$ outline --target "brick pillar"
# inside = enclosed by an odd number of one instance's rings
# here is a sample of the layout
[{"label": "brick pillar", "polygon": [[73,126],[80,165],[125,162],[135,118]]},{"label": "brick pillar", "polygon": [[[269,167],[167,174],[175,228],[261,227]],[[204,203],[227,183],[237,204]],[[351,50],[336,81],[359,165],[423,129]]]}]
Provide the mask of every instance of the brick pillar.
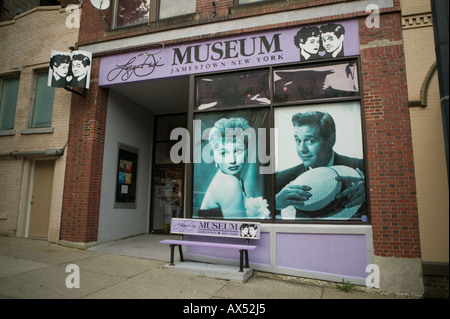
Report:
[{"label": "brick pillar", "polygon": [[97,240],[100,202],[103,158],[107,108],[108,90],[98,87],[98,76],[100,59],[94,58],[91,71],[91,80],[90,87],[87,91],[86,98],[74,94],[72,100],[70,131],[69,141],[67,151],[67,159],[61,223],[60,239],[72,242],[91,242]]},{"label": "brick pillar", "polygon": [[383,256],[411,258],[420,257],[420,248],[417,204],[411,130],[408,103],[406,75],[401,29],[401,17],[399,13],[381,15],[380,28],[366,28],[365,19],[360,19],[359,27],[361,54],[361,63],[364,93],[364,106],[365,116],[371,213],[372,219],[374,251],[376,255]]}]

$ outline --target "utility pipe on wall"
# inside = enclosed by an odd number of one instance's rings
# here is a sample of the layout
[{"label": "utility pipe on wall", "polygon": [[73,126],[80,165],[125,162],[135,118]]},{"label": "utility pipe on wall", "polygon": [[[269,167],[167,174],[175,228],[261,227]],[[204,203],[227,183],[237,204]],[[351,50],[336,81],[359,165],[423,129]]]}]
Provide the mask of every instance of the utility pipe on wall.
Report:
[{"label": "utility pipe on wall", "polygon": [[16,157],[37,156],[62,156],[64,153],[64,148],[60,149],[49,149],[37,151],[11,151],[13,152],[0,153],[0,157]]}]

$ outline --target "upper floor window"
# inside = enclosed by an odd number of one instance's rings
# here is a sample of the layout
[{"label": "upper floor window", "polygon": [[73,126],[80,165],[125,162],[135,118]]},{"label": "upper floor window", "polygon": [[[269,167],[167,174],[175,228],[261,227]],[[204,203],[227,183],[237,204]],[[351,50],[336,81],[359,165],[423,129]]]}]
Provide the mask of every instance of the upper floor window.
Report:
[{"label": "upper floor window", "polygon": [[172,17],[193,13],[196,11],[196,0],[159,0],[160,2],[159,19],[169,18]]},{"label": "upper floor window", "polygon": [[149,19],[150,9],[150,0],[118,0],[116,9],[116,27],[123,27],[133,25],[147,23]]},{"label": "upper floor window", "polygon": [[14,129],[14,125],[17,99],[18,95],[19,81],[19,77],[12,78],[0,78],[0,130],[10,130]]},{"label": "upper floor window", "polygon": [[237,0],[237,3],[240,4],[246,4],[253,3],[262,2],[273,1],[271,0]]},{"label": "upper floor window", "polygon": [[48,72],[37,72],[35,77],[34,96],[32,112],[31,117],[30,128],[37,128],[50,127],[52,124],[53,102],[54,100],[54,87],[50,87],[47,85],[48,79]]},{"label": "upper floor window", "polygon": [[187,14],[196,12],[196,0],[176,0],[178,1],[170,0],[117,0],[115,9],[116,11],[115,27],[123,27],[147,23],[150,21],[155,21],[159,19],[163,19]]}]

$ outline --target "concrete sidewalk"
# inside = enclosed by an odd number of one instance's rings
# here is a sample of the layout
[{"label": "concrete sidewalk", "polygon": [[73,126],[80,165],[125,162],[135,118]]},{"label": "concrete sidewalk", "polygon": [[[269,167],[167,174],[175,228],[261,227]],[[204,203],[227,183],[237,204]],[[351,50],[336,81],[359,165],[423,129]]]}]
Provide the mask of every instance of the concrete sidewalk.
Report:
[{"label": "concrete sidewalk", "polygon": [[[407,297],[380,294],[363,287],[354,287],[353,292],[346,292],[336,288],[336,283],[318,283],[312,280],[304,284],[300,279],[257,272],[245,283],[216,279],[174,271],[164,267],[169,257],[169,248],[163,244],[164,250],[149,252],[148,246],[141,240],[149,240],[150,236],[153,241],[159,242],[159,237],[155,235],[145,235],[148,237],[139,237],[98,246],[85,250],[58,245],[39,240],[5,237],[0,237],[0,298],[39,299],[245,299],[406,299]],[[67,288],[66,282],[72,286],[75,282],[73,268],[68,270],[67,267],[79,267],[79,288]]]}]

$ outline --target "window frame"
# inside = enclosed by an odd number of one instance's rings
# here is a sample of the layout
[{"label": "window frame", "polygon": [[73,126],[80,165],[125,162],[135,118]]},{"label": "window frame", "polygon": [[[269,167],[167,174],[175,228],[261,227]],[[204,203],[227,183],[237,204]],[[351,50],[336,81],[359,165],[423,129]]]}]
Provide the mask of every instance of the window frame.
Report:
[{"label": "window frame", "polygon": [[[147,22],[143,23],[136,23],[123,26],[117,26],[118,18],[117,19],[118,12],[119,0],[115,0],[113,4],[112,15],[112,29],[119,29],[135,27],[139,26],[148,25],[151,23],[163,20],[171,19],[190,15],[196,13],[196,6],[194,12],[188,13],[168,17],[160,18],[161,0],[150,0],[150,4],[149,17]],[[194,1],[196,0],[191,0]]]}]

